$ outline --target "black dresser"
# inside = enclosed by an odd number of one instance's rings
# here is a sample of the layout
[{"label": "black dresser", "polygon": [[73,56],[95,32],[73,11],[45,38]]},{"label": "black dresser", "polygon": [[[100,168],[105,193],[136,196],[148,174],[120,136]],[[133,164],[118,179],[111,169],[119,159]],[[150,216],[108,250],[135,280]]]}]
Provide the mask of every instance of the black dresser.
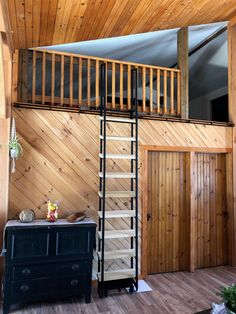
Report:
[{"label": "black dresser", "polygon": [[4,314],[8,313],[12,304],[46,300],[52,298],[59,298],[83,295],[87,304],[91,301],[91,291],[92,269],[93,251],[95,243],[95,233],[96,225],[92,220],[87,219],[82,222],[71,224],[62,219],[55,223],[51,223],[41,220],[26,224],[16,221],[9,221],[5,228],[3,255],[5,256],[5,269],[3,283],[3,310]]}]

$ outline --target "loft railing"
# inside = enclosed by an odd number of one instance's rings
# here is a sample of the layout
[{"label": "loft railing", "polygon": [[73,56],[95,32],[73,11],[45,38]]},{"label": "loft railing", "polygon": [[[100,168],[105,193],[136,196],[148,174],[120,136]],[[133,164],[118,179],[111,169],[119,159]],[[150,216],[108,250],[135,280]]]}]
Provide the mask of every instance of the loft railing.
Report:
[{"label": "loft railing", "polygon": [[18,103],[28,104],[28,106],[36,107],[45,106],[45,107],[76,110],[98,110],[100,98],[100,78],[99,71],[101,63],[105,63],[107,68],[107,108],[120,111],[128,111],[131,107],[131,69],[136,68],[138,72],[138,107],[140,113],[155,115],[176,116],[180,116],[180,70],[178,69],[147,65],[136,63],[100,58],[47,50],[21,50],[16,53],[15,60],[16,60],[14,77],[17,82],[17,92],[14,101]]}]

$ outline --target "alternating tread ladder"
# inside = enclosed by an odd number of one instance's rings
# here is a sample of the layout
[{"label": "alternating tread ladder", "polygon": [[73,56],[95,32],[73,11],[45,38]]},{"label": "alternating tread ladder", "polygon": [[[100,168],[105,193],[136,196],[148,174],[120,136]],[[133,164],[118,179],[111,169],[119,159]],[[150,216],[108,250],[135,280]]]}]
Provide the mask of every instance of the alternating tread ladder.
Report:
[{"label": "alternating tread ladder", "polygon": [[[106,80],[107,78],[106,67],[105,63],[101,65],[100,74],[100,89],[101,93],[100,116],[100,169],[99,176],[100,180],[99,203],[99,220],[98,243],[98,292],[101,297],[107,296],[108,290],[125,288],[129,288],[129,292],[137,291],[138,287],[138,116],[137,93],[137,69],[133,69],[131,73],[131,110],[127,111],[127,116],[123,117],[114,116],[114,111],[107,109]],[[130,172],[107,172],[107,159],[115,159],[128,160],[130,163]],[[130,136],[107,136],[107,123],[113,123],[126,124],[130,126]],[[111,179],[130,179],[130,189],[127,191],[110,191],[106,190],[106,180]],[[130,154],[117,154],[107,153],[107,141],[116,141],[116,145],[122,145],[122,142],[130,142]],[[124,210],[119,210],[107,208],[107,198],[126,198],[130,199],[130,209]],[[129,219],[129,229],[114,230],[106,230],[106,220],[110,219]],[[124,259],[130,259],[130,267],[125,269],[109,270],[105,270],[105,261],[109,260]],[[106,242],[115,239],[125,239],[129,241],[130,247],[125,249],[107,250]]]}]

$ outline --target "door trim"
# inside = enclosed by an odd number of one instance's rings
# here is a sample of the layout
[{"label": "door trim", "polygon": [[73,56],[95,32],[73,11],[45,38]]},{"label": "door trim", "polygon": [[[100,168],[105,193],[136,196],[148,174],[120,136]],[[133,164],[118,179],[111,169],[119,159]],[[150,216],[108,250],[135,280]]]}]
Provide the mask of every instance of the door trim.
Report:
[{"label": "door trim", "polygon": [[[231,157],[232,153],[232,148],[191,147],[168,146],[146,145],[141,145],[141,191],[142,189],[141,198],[142,211],[141,220],[141,277],[144,278],[148,276],[147,269],[147,218],[148,196],[148,188],[147,184],[148,180],[148,153],[151,151],[162,152],[184,152],[188,153],[188,159],[187,161],[189,166],[188,177],[189,185],[188,183],[187,190],[189,194],[190,214],[190,240],[189,271],[194,272],[196,268],[196,238],[195,231],[196,233],[195,216],[195,205],[194,192],[196,188],[195,185],[195,153],[218,153],[225,154]],[[228,220],[229,226],[228,226],[230,238],[232,239],[232,247],[228,251],[228,260],[231,261],[231,256],[233,248],[236,248],[236,240],[233,244],[233,229],[234,231],[233,219]],[[229,217],[233,216],[233,201],[230,195],[232,193],[227,193],[227,206],[229,213]],[[227,182],[230,182],[231,178],[231,173],[227,172]],[[226,162],[229,163],[227,167],[230,167],[230,162],[232,158],[226,158]]]}]

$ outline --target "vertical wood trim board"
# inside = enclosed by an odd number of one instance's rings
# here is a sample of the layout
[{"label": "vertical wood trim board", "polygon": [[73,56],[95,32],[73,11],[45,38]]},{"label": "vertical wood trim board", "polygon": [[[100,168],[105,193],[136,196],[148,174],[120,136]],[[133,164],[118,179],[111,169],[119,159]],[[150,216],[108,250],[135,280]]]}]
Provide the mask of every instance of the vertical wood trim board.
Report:
[{"label": "vertical wood trim board", "polygon": [[[8,46],[6,33],[0,33],[0,70],[1,68],[0,75],[1,82],[0,97],[1,102],[0,105],[0,237],[1,235],[0,243],[0,247],[2,247],[3,243],[2,244],[4,226],[7,220],[9,204],[9,147],[10,121],[11,113],[12,77],[12,58],[9,45]],[[0,278],[2,275],[3,259],[1,256],[0,261]]]},{"label": "vertical wood trim board", "polygon": [[[236,124],[236,25],[230,25],[229,23],[228,30],[228,84],[229,106],[229,120]],[[232,255],[232,265],[236,267],[236,183],[234,178],[236,178],[236,131],[234,126],[233,130],[232,141],[233,152],[232,157],[232,173],[233,177],[232,184],[232,194],[233,192],[232,201],[232,213],[231,211],[232,235],[231,249]]]},{"label": "vertical wood trim board", "polygon": [[196,225],[197,215],[196,200],[197,196],[196,187],[196,176],[197,178],[196,169],[196,153],[194,152],[190,152],[187,156],[186,171],[188,175],[187,188],[188,194],[187,196],[189,201],[190,221],[190,225],[189,229],[190,233],[189,257],[189,271],[194,272],[196,268],[196,253],[197,255],[196,248]]},{"label": "vertical wood trim board", "polygon": [[188,54],[188,27],[186,27],[179,30],[177,36],[177,41],[178,63],[178,68],[181,70],[180,75],[180,93],[181,113],[181,117],[184,118],[188,118],[189,116],[189,75]]}]

